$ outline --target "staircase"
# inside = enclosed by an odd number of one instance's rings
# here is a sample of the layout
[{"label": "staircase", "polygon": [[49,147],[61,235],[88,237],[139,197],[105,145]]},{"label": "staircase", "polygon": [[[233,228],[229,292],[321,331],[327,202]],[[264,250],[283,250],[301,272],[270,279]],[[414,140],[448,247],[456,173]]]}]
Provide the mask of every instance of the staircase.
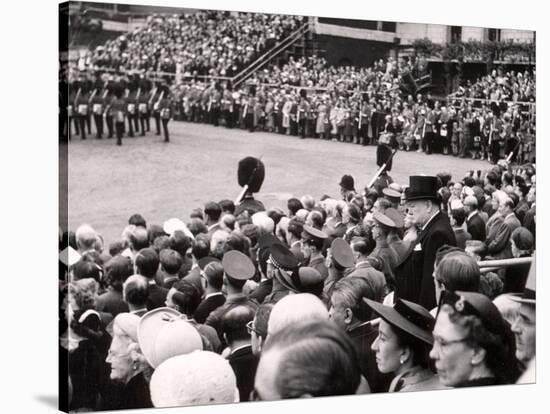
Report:
[{"label": "staircase", "polygon": [[288,60],[288,56],[303,56],[307,51],[311,49],[311,43],[312,35],[309,22],[306,23],[280,42],[274,47],[261,56],[232,78],[231,82],[234,88],[237,88],[259,70],[263,68],[267,64],[271,62],[280,63],[281,60]]}]

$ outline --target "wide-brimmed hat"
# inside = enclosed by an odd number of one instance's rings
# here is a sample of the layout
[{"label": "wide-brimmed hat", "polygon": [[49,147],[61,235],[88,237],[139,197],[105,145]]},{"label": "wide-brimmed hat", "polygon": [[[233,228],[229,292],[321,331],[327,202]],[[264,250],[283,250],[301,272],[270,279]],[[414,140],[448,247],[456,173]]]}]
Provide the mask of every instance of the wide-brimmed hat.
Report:
[{"label": "wide-brimmed hat", "polygon": [[433,345],[433,339],[432,332],[435,324],[435,320],[428,310],[418,304],[402,299],[397,299],[394,306],[387,306],[367,298],[363,298],[367,305],[378,315],[389,324],[398,328],[410,335],[425,342],[430,345]]},{"label": "wide-brimmed hat", "polygon": [[202,340],[198,331],[188,322],[182,319],[182,315],[177,311],[170,308],[164,307],[155,309],[143,315],[138,326],[137,335],[140,348],[148,363],[154,368],[158,366],[164,361],[174,356],[190,353],[195,350],[203,350],[203,345]]},{"label": "wide-brimmed hat", "polygon": [[440,197],[438,193],[439,186],[437,177],[431,176],[410,176],[409,181],[410,185],[405,191],[405,197],[406,201],[420,200],[425,199],[430,199],[439,201]]}]

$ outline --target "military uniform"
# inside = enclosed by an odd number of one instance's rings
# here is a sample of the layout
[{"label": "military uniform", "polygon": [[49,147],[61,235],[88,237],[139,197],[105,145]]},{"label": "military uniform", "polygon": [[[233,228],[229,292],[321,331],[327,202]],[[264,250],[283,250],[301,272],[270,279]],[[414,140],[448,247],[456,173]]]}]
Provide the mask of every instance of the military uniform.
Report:
[{"label": "military uniform", "polygon": [[168,89],[166,86],[165,91],[166,93],[159,103],[159,107],[160,115],[164,137],[164,142],[169,142],[169,138],[168,123],[172,116],[173,111],[173,107],[172,102],[168,94]]},{"label": "military uniform", "polygon": [[103,136],[104,125],[103,122],[103,112],[105,108],[105,101],[103,95],[103,91],[97,88],[95,93],[91,100],[91,108],[93,115],[94,122],[96,130],[96,138],[100,140]]},{"label": "military uniform", "polygon": [[124,128],[126,112],[127,105],[125,100],[120,96],[114,98],[111,104],[111,110],[113,115],[117,140],[117,145],[122,145],[122,137],[124,132]]},{"label": "military uniform", "polygon": [[86,121],[89,114],[89,98],[87,92],[81,90],[81,92],[78,96],[75,102],[75,106],[77,110],[78,129],[80,132],[82,141],[86,139]]}]

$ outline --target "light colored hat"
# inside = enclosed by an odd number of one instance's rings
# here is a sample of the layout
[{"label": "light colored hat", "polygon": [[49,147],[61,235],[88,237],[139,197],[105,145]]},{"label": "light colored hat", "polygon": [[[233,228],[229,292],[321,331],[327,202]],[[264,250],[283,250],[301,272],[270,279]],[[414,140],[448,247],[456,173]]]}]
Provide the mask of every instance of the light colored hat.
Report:
[{"label": "light colored hat", "polygon": [[188,229],[187,225],[181,220],[177,218],[172,218],[163,223],[163,228],[164,232],[171,236],[173,235],[175,231],[180,231],[184,232],[184,234],[192,239],[194,239],[192,232]]},{"label": "light colored hat", "polygon": [[113,330],[115,335],[117,334],[117,330],[131,338],[134,342],[138,343],[138,334],[137,334],[140,317],[134,314],[125,312],[119,314],[114,318],[113,323]]},{"label": "light colored hat", "polygon": [[155,407],[165,407],[239,402],[239,396],[235,375],[228,361],[218,354],[207,351],[195,351],[188,354],[173,357],[163,362],[153,373],[150,384],[151,399]]},{"label": "light colored hat", "polygon": [[274,227],[275,225],[273,220],[264,212],[258,212],[254,214],[253,214],[251,218],[252,219],[252,223],[266,232],[269,233],[273,232]]},{"label": "light colored hat", "polygon": [[173,309],[164,307],[155,309],[143,315],[138,326],[138,340],[140,348],[148,363],[154,368],[158,366],[164,361],[173,356],[186,354],[196,350],[202,350],[203,346],[201,337],[197,330],[189,323],[182,319],[180,313]]}]

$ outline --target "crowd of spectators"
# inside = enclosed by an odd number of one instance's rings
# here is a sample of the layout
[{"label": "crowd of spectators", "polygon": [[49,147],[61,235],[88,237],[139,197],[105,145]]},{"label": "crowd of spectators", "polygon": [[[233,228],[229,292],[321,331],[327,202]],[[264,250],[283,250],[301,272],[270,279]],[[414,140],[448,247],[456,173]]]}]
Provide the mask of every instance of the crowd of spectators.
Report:
[{"label": "crowd of spectators", "polygon": [[[281,68],[273,67],[258,72],[246,85],[234,90],[226,83],[205,83],[198,81],[173,86],[176,119],[245,129],[274,132],[306,138],[322,138],[367,145],[382,142],[407,151],[412,150],[491,160],[492,164],[512,153],[512,160],[522,162],[534,161],[536,128],[533,108],[517,102],[509,104],[506,100],[517,96],[491,94],[486,102],[462,98],[478,97],[475,91],[481,88],[478,83],[465,90],[465,95],[452,95],[443,100],[435,99],[429,94],[403,94],[401,87],[404,73],[410,73],[410,68],[405,64],[398,65],[394,59],[376,61],[372,68],[329,67],[322,58],[312,57],[291,60]],[[530,75],[526,72],[527,81],[520,91],[523,98],[535,90]],[[492,81],[496,90],[505,90],[495,72],[481,83]]]},{"label": "crowd of spectators", "polygon": [[454,94],[458,97],[489,100],[498,102],[503,101],[534,103],[536,102],[536,72],[523,71],[523,73],[514,71],[504,72],[502,68],[492,70],[491,74],[482,77],[473,84],[469,81]]},{"label": "crowd of spectators", "polygon": [[[85,224],[60,236],[60,322],[62,362],[68,360],[70,410],[122,409],[220,403],[241,401],[405,391],[531,382],[535,351],[534,294],[529,263],[485,271],[479,261],[535,257],[535,165],[512,166],[503,161],[486,172],[472,172],[456,178],[444,172],[421,180],[438,184],[433,191],[413,189],[414,183],[395,183],[387,173],[378,178],[373,187],[357,193],[352,176],[344,175],[339,183],[340,195],[316,200],[309,195],[288,199],[288,211],[267,207],[249,195],[237,207],[231,200],[206,201],[183,220],[174,217],[161,224],[148,223],[139,213],[131,216],[123,228],[120,240],[106,242],[92,226]],[[455,236],[423,260],[433,262],[433,310],[395,294],[400,282],[401,263],[420,251],[422,233],[434,217],[445,223]]]},{"label": "crowd of spectators", "polygon": [[514,72],[498,67],[474,83],[468,82],[446,98],[434,98],[428,93],[413,95],[415,69],[407,58],[378,60],[370,67],[330,66],[324,58],[317,56],[290,58],[281,66],[271,63],[251,76],[245,83],[234,89],[229,79],[238,73],[264,51],[272,47],[304,23],[304,17],[216,11],[200,11],[195,13],[167,16],[150,15],[144,27],[111,41],[80,59],[79,66],[111,69],[118,73],[139,73],[147,78],[153,72],[163,72],[165,78],[170,80],[176,120],[199,122],[258,131],[265,131],[310,138],[322,138],[367,145],[381,142],[403,150],[485,159],[494,163],[509,156],[520,163],[535,161],[536,118],[535,113],[536,71]]},{"label": "crowd of spectators", "polygon": [[165,72],[187,76],[205,75],[212,76],[233,76],[262,53],[293,32],[302,24],[303,17],[271,14],[247,13],[220,11],[198,11],[174,16],[154,15],[148,17],[145,26],[137,29],[132,32],[107,42],[90,53],[89,66],[124,72],[135,70],[151,70],[157,72]]}]

